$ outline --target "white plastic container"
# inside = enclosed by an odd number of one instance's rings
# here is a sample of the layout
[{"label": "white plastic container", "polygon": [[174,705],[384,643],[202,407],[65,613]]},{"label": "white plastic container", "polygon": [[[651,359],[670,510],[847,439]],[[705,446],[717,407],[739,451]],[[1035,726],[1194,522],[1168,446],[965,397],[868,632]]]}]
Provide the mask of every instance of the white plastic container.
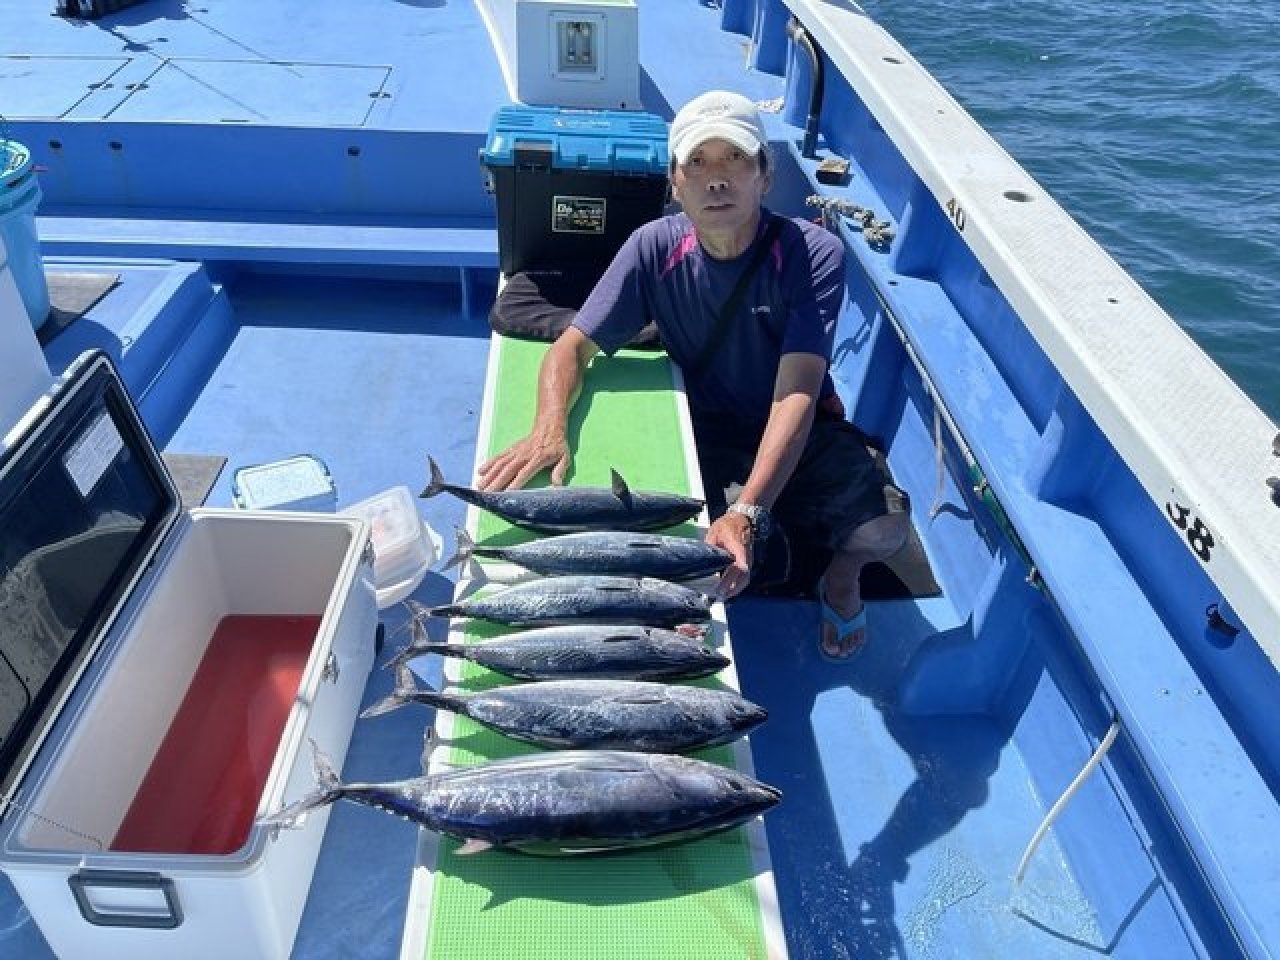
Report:
[{"label": "white plastic container", "polygon": [[375,555],[374,570],[378,607],[386,608],[402,600],[416,589],[429,569],[438,561],[442,547],[442,539],[419,514],[414,498],[406,486],[398,486],[382,492],[344,509],[342,514],[362,518],[370,522],[372,543]]},{"label": "white plastic container", "polygon": [[327,466],[319,458],[309,455],[300,455],[265,464],[242,467],[233,472],[232,500],[239,508],[326,512],[331,513],[336,510],[337,498],[336,488]]},{"label": "white plastic container", "polygon": [[[77,629],[67,655],[83,647],[81,659],[63,676],[55,668],[42,690],[56,693],[27,749],[0,772],[13,798],[0,819],[0,865],[58,957],[133,960],[289,957],[327,822],[327,811],[315,811],[322,829],[277,831],[259,826],[257,818],[313,785],[310,739],[341,766],[373,657],[377,624],[368,523],[355,517],[210,509],[182,512],[166,475],[116,380],[105,402],[105,419],[88,389],[79,410],[55,404],[62,431],[17,449],[18,458],[56,443],[54,459],[32,456],[31,483],[71,518],[82,496],[92,508],[87,533],[26,553],[22,597],[3,597],[6,622],[29,625],[29,637],[17,637],[32,672],[62,660],[44,656],[49,637],[70,609],[99,609],[92,596],[106,597],[110,613]],[[92,595],[86,555],[114,559],[126,579]],[[103,525],[94,497],[151,502],[145,522],[117,509]],[[69,606],[58,587],[61,578],[85,587],[84,601]],[[0,484],[23,480],[23,471],[6,459]]]}]

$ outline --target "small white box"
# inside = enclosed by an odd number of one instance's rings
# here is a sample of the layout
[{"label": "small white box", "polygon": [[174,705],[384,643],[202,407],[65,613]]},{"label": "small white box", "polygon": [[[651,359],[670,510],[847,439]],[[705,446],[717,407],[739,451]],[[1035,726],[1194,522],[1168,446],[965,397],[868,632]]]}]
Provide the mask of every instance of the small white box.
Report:
[{"label": "small white box", "polygon": [[319,458],[309,455],[299,455],[286,459],[264,464],[242,467],[234,472],[232,490],[234,503],[241,508],[328,512],[336,511],[337,495],[335,486],[328,468]]},{"label": "small white box", "polygon": [[341,514],[363,518],[369,522],[375,558],[374,567],[378,606],[385,609],[408,596],[421,582],[426,573],[439,559],[442,546],[442,539],[419,515],[414,498],[406,486],[398,486],[382,492],[344,509]]},{"label": "small white box", "polygon": [[505,19],[496,9],[515,5],[513,48],[505,52],[514,75],[517,99],[525,104],[594,109],[641,110],[637,4],[632,0],[492,0],[497,23]]},{"label": "small white box", "polygon": [[[0,599],[6,642],[37,686],[18,715],[0,715],[0,729],[16,736],[0,743],[0,798],[0,865],[58,957],[103,960],[221,960],[232,957],[285,960],[291,951],[327,822],[328,811],[315,811],[319,829],[276,831],[257,820],[312,785],[310,739],[341,767],[374,655],[377,623],[368,522],[358,517],[220,509],[181,510],[176,491],[105,354],[82,359],[46,417],[0,463],[0,483],[33,491],[60,537],[33,549],[15,539],[21,570]],[[12,683],[0,675],[0,690],[12,705]]]}]

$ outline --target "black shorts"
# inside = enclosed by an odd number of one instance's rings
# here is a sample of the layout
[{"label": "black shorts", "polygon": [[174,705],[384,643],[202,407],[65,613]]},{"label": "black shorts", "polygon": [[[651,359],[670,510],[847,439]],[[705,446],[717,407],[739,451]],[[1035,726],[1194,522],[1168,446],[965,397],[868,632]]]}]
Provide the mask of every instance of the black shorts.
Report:
[{"label": "black shorts", "polygon": [[[791,582],[798,592],[808,592],[834,552],[853,530],[883,515],[905,512],[910,504],[906,494],[894,484],[882,452],[859,430],[842,417],[817,414],[800,460],[772,510],[775,532],[763,549],[758,545],[753,571],[753,587],[768,587]],[[736,500],[754,465],[760,437],[760,430],[744,429],[742,422],[720,417],[694,417],[694,427],[708,510],[714,521]]]}]

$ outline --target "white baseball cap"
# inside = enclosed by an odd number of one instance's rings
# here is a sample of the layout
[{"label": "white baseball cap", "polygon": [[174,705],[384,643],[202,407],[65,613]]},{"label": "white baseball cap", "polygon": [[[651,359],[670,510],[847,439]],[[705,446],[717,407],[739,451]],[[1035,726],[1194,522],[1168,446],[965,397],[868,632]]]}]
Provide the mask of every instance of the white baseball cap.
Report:
[{"label": "white baseball cap", "polygon": [[711,139],[722,139],[732,143],[748,155],[756,156],[767,142],[767,135],[764,130],[759,113],[752,101],[742,95],[726,91],[711,91],[694,98],[677,113],[670,128],[669,141],[672,153],[678,163],[683,165],[698,147]]}]

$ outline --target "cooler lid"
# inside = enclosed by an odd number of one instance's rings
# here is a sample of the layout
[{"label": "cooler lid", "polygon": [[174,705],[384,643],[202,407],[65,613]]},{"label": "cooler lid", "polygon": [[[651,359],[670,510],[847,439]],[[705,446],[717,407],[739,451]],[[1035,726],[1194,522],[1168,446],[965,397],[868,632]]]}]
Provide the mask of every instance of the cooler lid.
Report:
[{"label": "cooler lid", "polygon": [[102,640],[153,554],[181,514],[180,497],[107,354],[96,351],[80,356],[55,387],[51,402],[33,414],[18,440],[0,454],[0,813],[56,718],[71,689]]},{"label": "cooler lid", "polygon": [[492,118],[487,143],[481,157],[487,166],[515,166],[517,149],[538,147],[551,153],[551,167],[563,170],[580,170],[666,176],[668,161],[667,124],[657,115],[637,112],[573,110],[563,108],[514,105],[500,108]]}]

